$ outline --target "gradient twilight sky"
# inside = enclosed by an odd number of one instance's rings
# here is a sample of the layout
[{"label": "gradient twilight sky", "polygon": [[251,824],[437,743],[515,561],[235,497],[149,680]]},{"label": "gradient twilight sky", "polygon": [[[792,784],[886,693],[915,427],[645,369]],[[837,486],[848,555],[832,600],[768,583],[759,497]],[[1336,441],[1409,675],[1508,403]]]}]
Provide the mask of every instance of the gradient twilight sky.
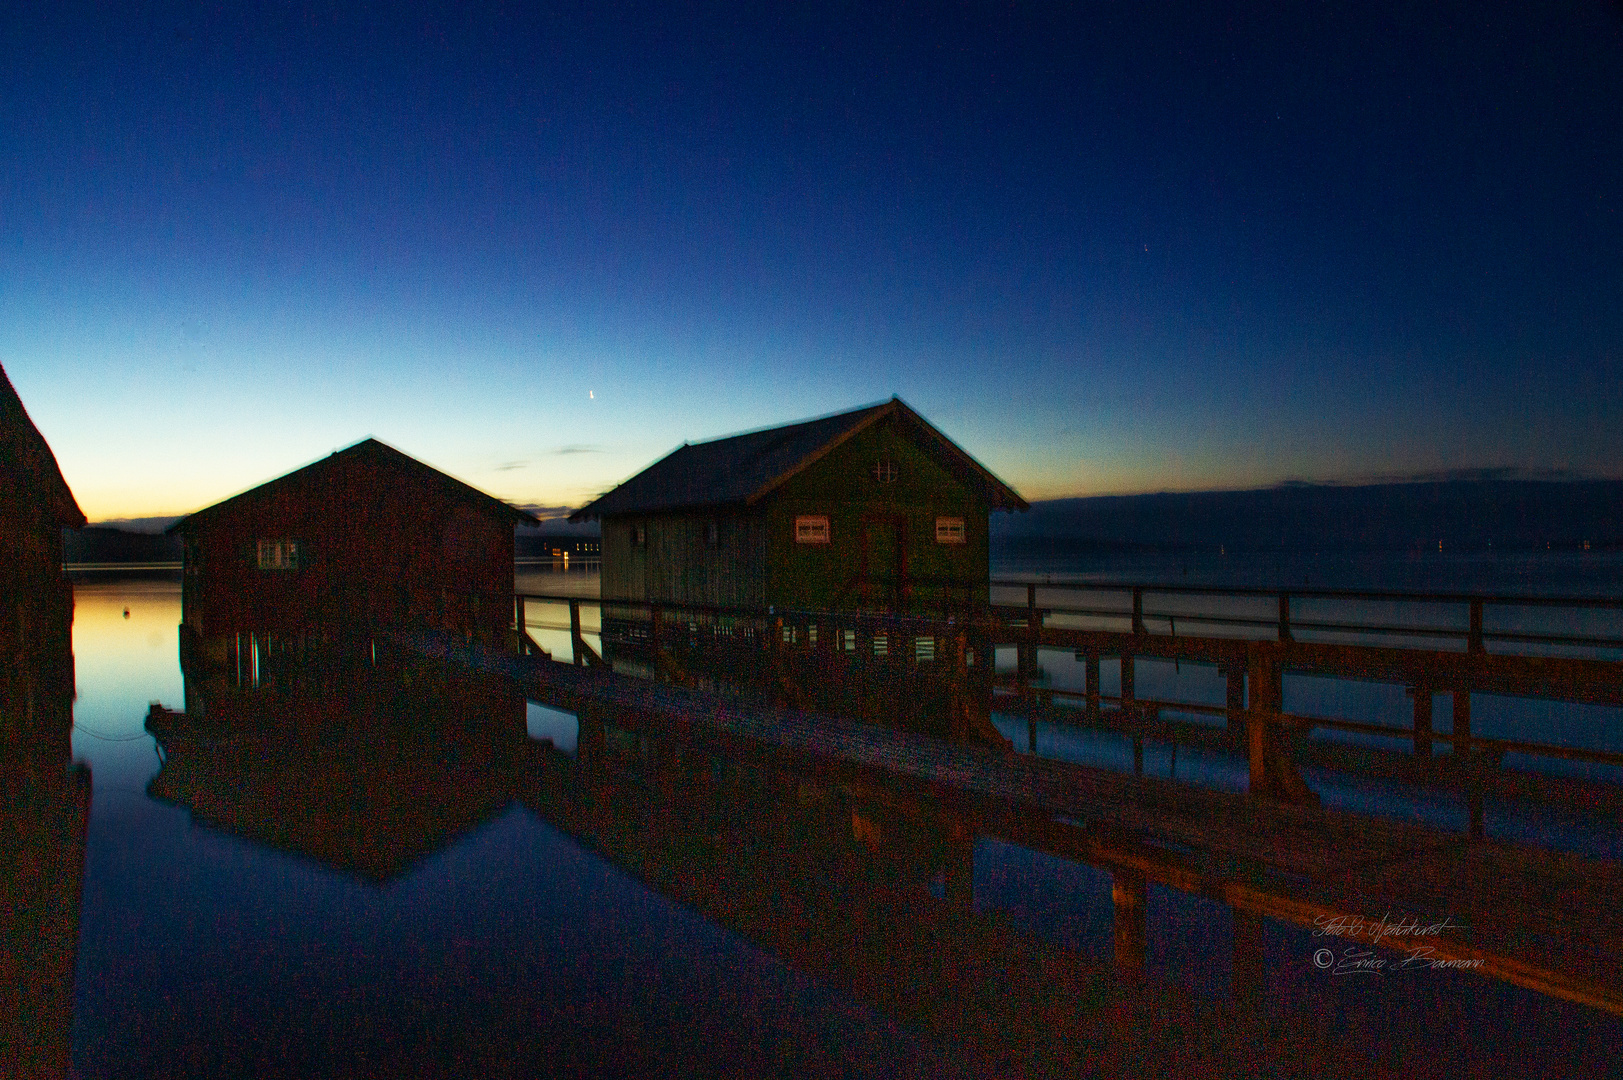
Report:
[{"label": "gradient twilight sky", "polygon": [[8,4],[0,15],[0,359],[91,520],[188,512],[371,435],[501,497],[524,504],[577,505],[681,444],[901,396],[1028,497],[1256,485],[1501,466],[1623,474],[1623,6],[1606,0],[1564,3],[1176,4],[774,4],[761,14],[696,3],[596,5]]}]

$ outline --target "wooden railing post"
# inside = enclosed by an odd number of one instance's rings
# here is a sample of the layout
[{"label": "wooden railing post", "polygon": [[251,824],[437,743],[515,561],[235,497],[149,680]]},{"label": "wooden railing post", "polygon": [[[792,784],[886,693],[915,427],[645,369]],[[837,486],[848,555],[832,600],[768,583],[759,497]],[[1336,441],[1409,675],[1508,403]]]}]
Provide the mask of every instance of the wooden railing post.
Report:
[{"label": "wooden railing post", "polygon": [[1134,586],[1132,596],[1133,609],[1132,614],[1132,633],[1136,635],[1142,635],[1147,632],[1143,619],[1143,587]]},{"label": "wooden railing post", "polygon": [[1483,627],[1483,601],[1479,598],[1474,598],[1470,600],[1469,611],[1468,652],[1476,656],[1485,653],[1485,647]]},{"label": "wooden railing post", "polygon": [[1288,642],[1292,640],[1289,593],[1280,593],[1278,608],[1278,628],[1279,641]]},{"label": "wooden railing post", "polygon": [[1120,670],[1120,706],[1123,713],[1131,714],[1134,708],[1136,694],[1135,685],[1134,658],[1132,654],[1123,653],[1119,658]]}]

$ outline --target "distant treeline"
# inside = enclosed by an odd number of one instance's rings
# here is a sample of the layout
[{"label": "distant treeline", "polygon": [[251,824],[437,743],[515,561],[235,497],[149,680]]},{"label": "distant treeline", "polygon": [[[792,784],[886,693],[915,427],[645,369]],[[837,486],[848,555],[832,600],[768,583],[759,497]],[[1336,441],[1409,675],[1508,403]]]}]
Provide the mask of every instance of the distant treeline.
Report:
[{"label": "distant treeline", "polygon": [[[99,525],[76,530],[63,529],[63,562],[69,564],[134,563],[179,563],[183,557],[181,537]],[[600,533],[594,523],[589,528],[541,529],[520,528],[515,531],[515,553],[517,558],[548,558],[555,552],[568,552],[571,558],[596,558],[600,553]]]},{"label": "distant treeline", "polygon": [[77,530],[63,529],[63,562],[70,564],[123,563],[179,563],[182,558],[182,542],[179,536],[166,536],[160,533],[136,532],[109,526],[90,526]]},{"label": "distant treeline", "polygon": [[1440,542],[1444,551],[1623,549],[1623,481],[1452,480],[1351,486],[1295,484],[1257,490],[1094,497],[1036,502],[1028,513],[992,516],[992,542],[998,555],[1054,555],[1117,552],[1228,551],[1315,551],[1436,550]]}]

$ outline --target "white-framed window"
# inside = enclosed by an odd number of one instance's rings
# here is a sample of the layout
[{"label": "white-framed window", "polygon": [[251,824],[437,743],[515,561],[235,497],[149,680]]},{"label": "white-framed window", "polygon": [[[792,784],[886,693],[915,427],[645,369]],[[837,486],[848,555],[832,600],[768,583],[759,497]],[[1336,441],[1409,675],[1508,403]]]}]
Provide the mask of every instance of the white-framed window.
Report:
[{"label": "white-framed window", "polygon": [[259,539],[257,543],[257,568],[261,570],[298,570],[301,564],[301,546],[298,541],[282,539]]},{"label": "white-framed window", "polygon": [[830,544],[830,533],[829,518],[825,515],[804,515],[795,517],[795,543],[800,544]]},{"label": "white-framed window", "polygon": [[890,483],[896,480],[898,473],[898,469],[894,460],[887,458],[880,458],[870,468],[869,473],[877,483]]},{"label": "white-framed window", "polygon": [[965,519],[961,517],[936,517],[935,522],[936,540],[937,544],[960,545],[967,543],[965,525]]}]

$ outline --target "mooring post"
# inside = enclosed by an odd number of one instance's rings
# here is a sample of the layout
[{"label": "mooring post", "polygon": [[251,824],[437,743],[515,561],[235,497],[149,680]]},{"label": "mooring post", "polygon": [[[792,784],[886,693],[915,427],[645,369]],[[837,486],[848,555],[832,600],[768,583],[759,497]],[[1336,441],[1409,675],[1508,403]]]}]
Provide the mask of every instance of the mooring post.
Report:
[{"label": "mooring post", "polygon": [[1414,700],[1413,708],[1414,720],[1414,756],[1428,761],[1433,756],[1433,710],[1432,689],[1429,685],[1420,684],[1410,688],[1409,692]]},{"label": "mooring post", "polygon": [[1131,979],[1142,975],[1145,965],[1146,943],[1146,881],[1141,871],[1118,869],[1112,872],[1112,895],[1114,907],[1114,959],[1118,974]]}]

